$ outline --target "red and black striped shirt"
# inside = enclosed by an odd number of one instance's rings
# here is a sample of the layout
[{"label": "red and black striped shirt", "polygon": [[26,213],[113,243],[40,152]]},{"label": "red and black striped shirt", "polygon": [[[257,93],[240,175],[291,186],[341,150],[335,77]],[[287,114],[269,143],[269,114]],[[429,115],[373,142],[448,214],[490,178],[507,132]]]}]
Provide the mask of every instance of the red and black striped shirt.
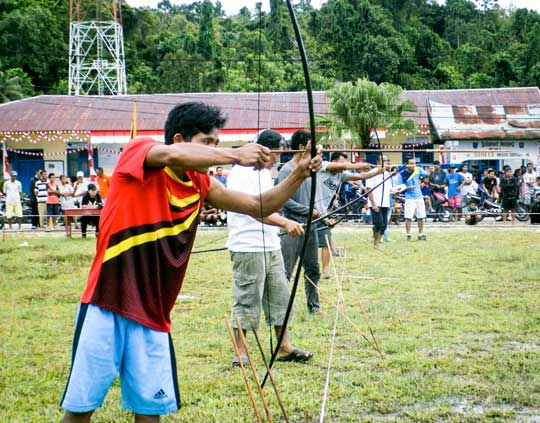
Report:
[{"label": "red and black striped shirt", "polygon": [[168,168],[149,168],[144,166],[147,152],[158,143],[149,138],[140,138],[129,142],[119,158],[112,180],[107,200],[101,215],[96,255],[90,270],[87,286],[82,296],[81,303],[92,303],[136,321],[145,326],[160,331],[170,331],[170,314],[181,288],[196,232],[200,208],[209,191],[210,183],[209,175],[187,170],[185,180],[181,180]]}]

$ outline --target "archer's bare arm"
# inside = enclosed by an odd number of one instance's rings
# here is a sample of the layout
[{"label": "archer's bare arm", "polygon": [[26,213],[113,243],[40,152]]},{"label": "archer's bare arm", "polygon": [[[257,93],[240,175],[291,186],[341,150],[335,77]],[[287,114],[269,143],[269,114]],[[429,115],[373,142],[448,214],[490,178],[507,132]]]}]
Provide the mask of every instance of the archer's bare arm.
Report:
[{"label": "archer's bare arm", "polygon": [[208,195],[208,201],[213,205],[218,208],[240,213],[246,214],[256,219],[264,218],[281,209],[286,200],[291,197],[301,184],[310,174],[311,170],[316,171],[320,169],[322,161],[319,153],[313,160],[307,156],[303,159],[289,176],[273,188],[259,195],[252,195],[227,189],[215,179],[211,180],[210,191]]},{"label": "archer's bare arm", "polygon": [[384,172],[384,169],[381,167],[377,167],[368,172],[363,172],[356,174],[352,174],[348,182],[369,179],[375,176]]},{"label": "archer's bare arm", "polygon": [[149,150],[146,157],[145,165],[151,167],[161,167],[165,166],[178,167],[186,169],[196,169],[208,167],[216,165],[239,164],[245,166],[253,166],[257,168],[263,168],[270,159],[270,150],[267,148],[255,143],[250,143],[238,149],[225,149],[194,143],[181,142],[168,145],[156,145]]},{"label": "archer's bare arm", "polygon": [[374,166],[369,163],[364,162],[362,163],[356,163],[342,162],[344,163],[336,162],[331,162],[326,165],[326,170],[333,173],[342,172],[347,170],[351,171],[354,170],[365,171],[369,170]]}]

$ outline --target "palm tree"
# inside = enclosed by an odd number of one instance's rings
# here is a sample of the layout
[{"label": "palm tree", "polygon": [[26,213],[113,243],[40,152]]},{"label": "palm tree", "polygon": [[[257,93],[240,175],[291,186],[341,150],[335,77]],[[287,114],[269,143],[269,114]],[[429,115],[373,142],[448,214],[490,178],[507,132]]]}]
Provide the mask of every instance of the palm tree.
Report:
[{"label": "palm tree", "polygon": [[0,103],[4,103],[6,102],[23,98],[22,89],[19,77],[16,76],[12,77],[8,77],[4,71],[0,71]]},{"label": "palm tree", "polygon": [[376,84],[363,77],[355,82],[337,83],[328,93],[330,100],[329,111],[328,115],[318,117],[318,124],[330,129],[329,138],[341,138],[345,133],[349,132],[354,140],[359,141],[363,148],[367,148],[371,142],[374,129],[384,127],[389,134],[395,133],[400,130],[415,132],[415,124],[413,120],[403,118],[403,113],[416,111],[416,105],[409,100],[401,101],[400,96],[403,90],[399,86],[388,83]]}]

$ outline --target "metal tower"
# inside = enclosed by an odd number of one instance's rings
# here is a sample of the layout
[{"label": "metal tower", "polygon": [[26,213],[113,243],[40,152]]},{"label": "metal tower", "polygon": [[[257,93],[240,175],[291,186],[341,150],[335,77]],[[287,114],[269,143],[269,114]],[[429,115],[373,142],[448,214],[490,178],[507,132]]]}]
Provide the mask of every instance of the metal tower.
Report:
[{"label": "metal tower", "polygon": [[[127,89],[124,54],[123,33],[121,22],[121,0],[112,0],[112,8],[95,5],[95,20],[89,20],[81,19],[81,15],[93,14],[94,10],[81,11],[81,4],[85,0],[70,0],[70,33],[69,56],[69,72],[68,95],[127,95]],[[113,19],[108,21],[101,18],[103,10]]]}]

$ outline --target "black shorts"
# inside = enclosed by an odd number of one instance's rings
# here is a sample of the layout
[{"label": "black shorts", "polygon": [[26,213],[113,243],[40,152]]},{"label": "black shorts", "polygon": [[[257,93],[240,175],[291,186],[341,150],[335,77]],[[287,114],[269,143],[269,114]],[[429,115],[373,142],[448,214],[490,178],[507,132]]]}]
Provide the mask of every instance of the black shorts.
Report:
[{"label": "black shorts", "polygon": [[47,204],[47,215],[50,216],[56,216],[60,215],[60,204]]},{"label": "black shorts", "polygon": [[517,199],[511,199],[503,198],[501,204],[502,209],[505,210],[517,210],[518,204]]}]

